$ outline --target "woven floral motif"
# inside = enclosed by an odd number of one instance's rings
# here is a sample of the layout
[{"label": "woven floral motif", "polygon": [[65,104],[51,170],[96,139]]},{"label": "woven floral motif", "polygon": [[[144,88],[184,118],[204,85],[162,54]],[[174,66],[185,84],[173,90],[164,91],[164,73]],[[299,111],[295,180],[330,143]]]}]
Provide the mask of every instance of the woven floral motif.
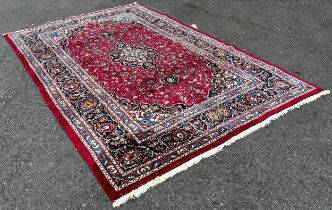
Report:
[{"label": "woven floral motif", "polygon": [[196,156],[224,142],[232,136],[251,126],[272,114],[290,106],[295,100],[299,100],[319,92],[320,88],[297,78],[274,66],[268,64],[224,43],[137,4],[124,6],[70,18],[29,29],[11,33],[7,36],[29,65],[59,114],[70,127],[86,153],[86,157],[110,196],[114,200],[152,179],[169,171]]}]

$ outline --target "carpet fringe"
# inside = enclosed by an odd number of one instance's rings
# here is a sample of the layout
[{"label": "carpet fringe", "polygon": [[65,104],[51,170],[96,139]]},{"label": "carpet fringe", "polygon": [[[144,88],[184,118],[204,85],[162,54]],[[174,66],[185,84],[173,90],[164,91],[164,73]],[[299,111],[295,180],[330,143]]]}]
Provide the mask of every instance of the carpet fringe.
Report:
[{"label": "carpet fringe", "polygon": [[230,145],[236,141],[269,124],[271,121],[276,119],[285,114],[289,111],[299,107],[303,105],[313,101],[324,95],[330,94],[330,90],[326,90],[307,98],[292,106],[285,109],[284,110],[269,117],[263,121],[233,137],[224,143],[206,152],[199,155],[178,167],[160,176],[159,176],[145,184],[125,195],[119,198],[112,203],[113,207],[117,207],[125,203],[129,200],[138,197],[145,192],[150,188],[164,181],[178,173],[185,170],[194,165],[203,159],[211,156],[222,150],[226,146]]},{"label": "carpet fringe", "polygon": [[193,29],[198,29],[198,28],[196,24],[191,24],[191,27],[195,28]]}]

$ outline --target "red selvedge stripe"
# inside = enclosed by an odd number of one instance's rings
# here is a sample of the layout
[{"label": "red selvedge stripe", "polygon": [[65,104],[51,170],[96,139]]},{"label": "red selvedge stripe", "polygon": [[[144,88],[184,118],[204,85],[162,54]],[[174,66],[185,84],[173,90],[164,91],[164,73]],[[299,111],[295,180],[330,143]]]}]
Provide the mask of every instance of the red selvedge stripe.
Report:
[{"label": "red selvedge stripe", "polygon": [[69,138],[72,142],[89,167],[92,172],[99,182],[111,200],[116,192],[105,177],[89,152],[78,136],[70,125],[55,105],[50,97],[42,83],[37,76],[33,70],[30,66],[27,60],[24,56],[18,49],[14,43],[11,39],[8,34],[4,35],[4,36],[22,63],[28,73],[32,79],[35,83],[44,101],[65,131]]}]

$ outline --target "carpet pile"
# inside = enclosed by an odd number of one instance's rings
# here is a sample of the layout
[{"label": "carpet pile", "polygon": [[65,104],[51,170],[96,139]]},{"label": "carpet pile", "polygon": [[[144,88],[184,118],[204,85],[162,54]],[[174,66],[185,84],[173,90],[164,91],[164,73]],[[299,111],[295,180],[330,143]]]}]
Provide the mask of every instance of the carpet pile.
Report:
[{"label": "carpet pile", "polygon": [[203,158],[213,155],[227,145],[267,124],[292,109],[330,92],[297,77],[277,66],[271,64],[169,17],[137,3],[127,5],[108,9],[49,23],[29,29],[9,33],[4,35],[35,82],[45,101],[112,201],[114,206],[120,205],[131,198],[137,197],[151,187],[198,162]]}]

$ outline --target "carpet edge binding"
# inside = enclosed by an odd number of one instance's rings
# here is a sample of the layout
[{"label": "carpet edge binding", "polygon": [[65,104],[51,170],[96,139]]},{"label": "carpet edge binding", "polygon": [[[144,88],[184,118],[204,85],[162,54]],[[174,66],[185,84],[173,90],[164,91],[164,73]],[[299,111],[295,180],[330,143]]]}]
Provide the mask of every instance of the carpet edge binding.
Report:
[{"label": "carpet edge binding", "polygon": [[305,104],[307,104],[321,97],[321,96],[330,94],[330,90],[324,90],[297,103],[269,117],[263,121],[251,127],[235,136],[234,136],[222,144],[193,158],[185,163],[181,165],[162,175],[157,177],[145,184],[137,188],[117,199],[112,203],[113,207],[117,207],[125,203],[131,199],[137,198],[144,193],[149,189],[163,182],[177,174],[188,169],[189,168],[194,165],[201,161],[202,159],[207,158],[219,152],[225,147],[230,145],[238,140],[271,123],[271,121],[275,120],[292,110],[300,107]]}]

